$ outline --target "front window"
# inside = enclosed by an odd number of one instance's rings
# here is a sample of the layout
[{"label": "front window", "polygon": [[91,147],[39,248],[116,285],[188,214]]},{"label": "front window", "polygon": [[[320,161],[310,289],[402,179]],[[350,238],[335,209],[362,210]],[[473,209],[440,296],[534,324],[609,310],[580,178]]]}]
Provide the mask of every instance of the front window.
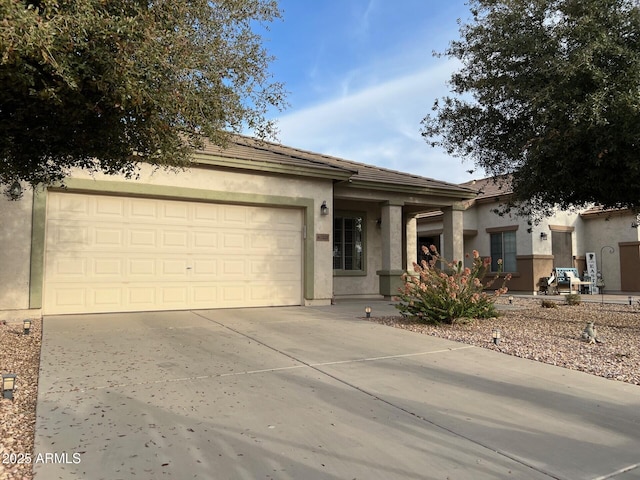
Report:
[{"label": "front window", "polygon": [[333,269],[338,271],[351,272],[365,271],[364,262],[364,227],[365,223],[363,214],[344,214],[337,212],[334,219]]},{"label": "front window", "polygon": [[500,258],[503,262],[502,271],[509,272],[516,272],[516,231],[505,231],[503,232],[491,233],[490,239],[491,247],[491,271],[496,272],[500,270],[498,262]]}]

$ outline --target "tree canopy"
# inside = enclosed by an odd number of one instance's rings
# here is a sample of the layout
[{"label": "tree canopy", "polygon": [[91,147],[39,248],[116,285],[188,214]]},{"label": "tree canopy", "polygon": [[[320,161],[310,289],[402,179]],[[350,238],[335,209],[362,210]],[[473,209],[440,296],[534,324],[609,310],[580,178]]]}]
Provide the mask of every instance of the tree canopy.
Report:
[{"label": "tree canopy", "polygon": [[461,24],[459,40],[452,41],[443,55],[460,60],[462,66],[450,78],[451,95],[435,102],[432,113],[423,120],[422,134],[430,144],[442,146],[449,154],[469,158],[493,176],[510,175],[516,204],[522,214],[538,215],[550,212],[553,207],[568,208],[593,202],[609,208],[640,208],[640,10],[637,0],[470,0],[471,19]]},{"label": "tree canopy", "polygon": [[215,144],[223,144],[229,133],[250,129],[259,137],[271,137],[276,129],[266,117],[269,108],[284,108],[283,84],[272,82],[268,68],[272,60],[253,28],[257,23],[266,26],[280,15],[276,0],[3,0],[0,4],[0,184],[10,185],[16,181],[24,181],[34,185],[62,180],[72,168],[78,167],[115,174],[133,175],[139,161],[167,167],[187,166],[194,149],[201,148],[206,137]]}]

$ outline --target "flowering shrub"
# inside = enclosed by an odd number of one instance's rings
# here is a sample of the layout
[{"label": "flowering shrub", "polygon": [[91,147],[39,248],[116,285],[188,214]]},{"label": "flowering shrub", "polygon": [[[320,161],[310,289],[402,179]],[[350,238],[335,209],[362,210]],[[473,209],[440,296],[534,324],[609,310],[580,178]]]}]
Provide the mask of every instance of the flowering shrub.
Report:
[{"label": "flowering shrub", "polygon": [[[396,298],[400,302],[395,306],[403,315],[412,316],[425,323],[454,323],[457,319],[468,318],[487,318],[496,316],[495,301],[497,297],[507,292],[506,282],[511,279],[511,274],[506,274],[501,287],[490,293],[485,292],[499,277],[500,271],[486,285],[481,282],[491,263],[491,258],[482,259],[477,251],[473,250],[473,263],[471,268],[463,267],[463,261],[449,263],[442,259],[433,244],[429,249],[422,247],[423,252],[431,257],[429,261],[423,260],[420,264],[414,263],[415,275],[404,273],[403,278],[404,284]],[[500,259],[497,264],[503,265]]]}]

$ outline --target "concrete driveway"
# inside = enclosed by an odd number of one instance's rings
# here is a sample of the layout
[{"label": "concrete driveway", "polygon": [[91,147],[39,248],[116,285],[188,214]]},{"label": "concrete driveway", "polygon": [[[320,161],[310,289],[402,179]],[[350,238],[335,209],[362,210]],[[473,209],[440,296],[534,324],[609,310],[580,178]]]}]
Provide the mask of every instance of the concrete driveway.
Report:
[{"label": "concrete driveway", "polygon": [[[35,479],[416,479],[462,480],[507,479],[640,479],[640,388],[461,344],[362,321],[363,304],[351,303],[330,307],[249,309],[46,317],[45,321],[37,415]],[[395,314],[393,307],[377,301],[373,313]]]}]

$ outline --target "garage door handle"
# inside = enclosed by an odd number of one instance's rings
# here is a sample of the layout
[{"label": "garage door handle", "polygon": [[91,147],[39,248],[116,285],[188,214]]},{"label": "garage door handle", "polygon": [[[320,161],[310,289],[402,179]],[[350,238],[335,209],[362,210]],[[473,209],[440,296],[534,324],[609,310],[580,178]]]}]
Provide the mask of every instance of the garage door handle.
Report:
[{"label": "garage door handle", "polygon": [[193,268],[189,266],[190,267],[186,267],[187,270],[191,270]]}]

